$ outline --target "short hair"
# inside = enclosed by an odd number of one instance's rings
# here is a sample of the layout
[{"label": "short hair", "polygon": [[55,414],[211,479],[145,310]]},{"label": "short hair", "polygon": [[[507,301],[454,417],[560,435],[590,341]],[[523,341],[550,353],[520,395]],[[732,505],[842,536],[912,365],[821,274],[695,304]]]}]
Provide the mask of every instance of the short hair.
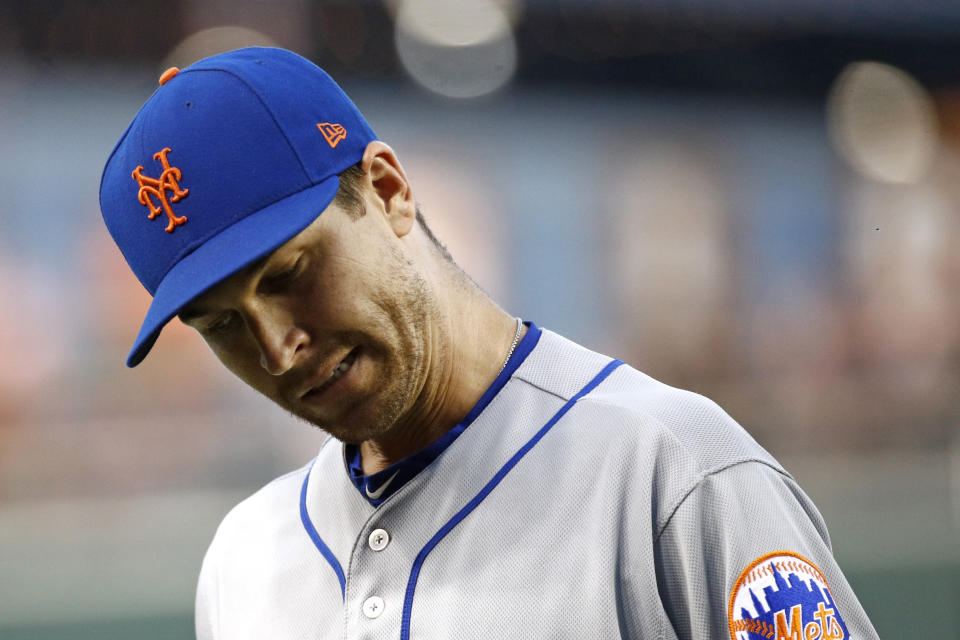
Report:
[{"label": "short hair", "polygon": [[[359,162],[339,174],[340,185],[333,202],[344,208],[353,219],[357,219],[363,216],[366,212],[361,191],[361,180],[365,173]],[[428,225],[417,202],[416,207],[416,219],[421,228],[444,259],[455,266],[456,264],[448,250],[437,238]]]}]

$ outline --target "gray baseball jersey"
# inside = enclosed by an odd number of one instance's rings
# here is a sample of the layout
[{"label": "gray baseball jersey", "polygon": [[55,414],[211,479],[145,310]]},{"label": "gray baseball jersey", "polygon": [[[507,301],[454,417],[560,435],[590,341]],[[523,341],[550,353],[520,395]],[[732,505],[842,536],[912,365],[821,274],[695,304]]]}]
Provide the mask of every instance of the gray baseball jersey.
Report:
[{"label": "gray baseball jersey", "polygon": [[440,456],[375,508],[348,479],[342,444],[329,438],[311,464],[277,479],[233,509],[220,526],[204,560],[198,588],[196,618],[198,638],[479,639],[639,639],[828,640],[876,638],[876,633],[833,558],[826,528],[816,508],[784,469],[719,407],[704,397],[666,386],[620,362],[581,347],[544,329],[537,344],[468,428]]}]

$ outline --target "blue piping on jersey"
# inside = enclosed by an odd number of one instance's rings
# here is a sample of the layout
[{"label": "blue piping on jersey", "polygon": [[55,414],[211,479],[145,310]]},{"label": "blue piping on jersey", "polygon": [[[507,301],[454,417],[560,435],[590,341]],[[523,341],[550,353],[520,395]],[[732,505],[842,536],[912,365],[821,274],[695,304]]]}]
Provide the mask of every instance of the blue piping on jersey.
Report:
[{"label": "blue piping on jersey", "polygon": [[315,528],[307,512],[306,499],[307,489],[310,476],[313,466],[312,462],[304,479],[300,495],[300,513],[301,521],[307,533],[315,545],[330,565],[336,574],[340,584],[342,600],[345,596],[345,575],[337,559],[327,545],[323,542]]},{"label": "blue piping on jersey", "polygon": [[577,401],[590,392],[612,373],[618,367],[624,363],[615,359],[609,363],[575,395],[566,402],[548,422],[535,433],[533,437],[510,458],[476,496],[451,518],[427,543],[414,560],[405,594],[401,623],[401,640],[409,640],[413,598],[420,570],[427,556],[448,533],[482,502],[513,468],[573,406]]},{"label": "blue piping on jersey", "polygon": [[[427,457],[409,477],[412,477],[444,451],[480,414],[505,385],[515,371],[537,345],[542,332],[533,322],[525,322],[529,330],[517,346],[505,367],[464,419],[439,441],[427,449],[413,454],[410,458]],[[300,515],[302,524],[312,541],[336,573],[340,584],[342,598],[345,598],[345,576],[340,564],[329,548],[323,541],[309,517],[306,505],[307,488],[315,459],[311,464],[304,479],[300,496]],[[385,475],[404,463],[402,461],[380,472]],[[371,501],[372,506],[377,506],[383,500]],[[357,486],[362,495],[367,498],[362,486]]]}]

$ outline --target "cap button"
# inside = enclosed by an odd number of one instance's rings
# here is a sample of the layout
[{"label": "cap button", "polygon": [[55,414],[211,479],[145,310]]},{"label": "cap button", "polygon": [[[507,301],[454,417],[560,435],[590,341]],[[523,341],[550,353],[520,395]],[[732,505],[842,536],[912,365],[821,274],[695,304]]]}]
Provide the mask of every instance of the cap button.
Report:
[{"label": "cap button", "polygon": [[161,86],[167,82],[181,70],[178,67],[174,66],[165,70],[160,76],[158,81]]}]

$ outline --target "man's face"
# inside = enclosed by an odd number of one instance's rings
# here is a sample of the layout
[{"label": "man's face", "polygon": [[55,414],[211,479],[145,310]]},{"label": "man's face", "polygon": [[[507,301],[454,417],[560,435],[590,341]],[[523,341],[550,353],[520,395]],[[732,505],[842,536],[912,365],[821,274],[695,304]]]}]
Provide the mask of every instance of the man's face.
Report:
[{"label": "man's face", "polygon": [[180,317],[199,331],[219,359],[240,378],[284,408],[346,442],[355,443],[383,435],[411,408],[424,383],[424,358],[428,319],[437,312],[428,285],[405,254],[402,241],[376,207],[356,220],[334,202],[310,226],[263,260],[227,279],[189,304]]}]

